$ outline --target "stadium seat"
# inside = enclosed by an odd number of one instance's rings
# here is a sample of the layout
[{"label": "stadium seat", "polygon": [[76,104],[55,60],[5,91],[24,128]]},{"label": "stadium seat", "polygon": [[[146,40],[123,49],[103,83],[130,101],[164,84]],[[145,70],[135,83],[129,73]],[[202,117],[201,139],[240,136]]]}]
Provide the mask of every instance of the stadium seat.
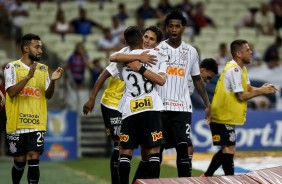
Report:
[{"label": "stadium seat", "polygon": [[77,34],[67,34],[65,37],[65,42],[69,43],[70,44],[74,45],[79,42],[82,42],[83,41],[83,37],[81,35]]},{"label": "stadium seat", "polygon": [[45,45],[46,44],[47,47],[51,47],[51,48],[56,44],[59,42],[62,42],[61,36],[57,34],[54,34],[50,33],[48,34],[44,34],[42,37],[42,41]]}]

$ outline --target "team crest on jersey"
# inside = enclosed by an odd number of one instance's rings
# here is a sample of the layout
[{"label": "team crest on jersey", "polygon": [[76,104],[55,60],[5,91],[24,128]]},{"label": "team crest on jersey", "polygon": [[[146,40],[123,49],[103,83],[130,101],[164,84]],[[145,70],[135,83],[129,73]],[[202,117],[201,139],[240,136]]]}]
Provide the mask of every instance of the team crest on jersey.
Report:
[{"label": "team crest on jersey", "polygon": [[146,97],[142,99],[132,100],[130,102],[130,106],[131,112],[136,112],[147,109],[151,109],[153,108],[153,104],[152,97],[148,96],[146,96]]},{"label": "team crest on jersey", "polygon": [[239,71],[238,68],[234,68],[235,72],[238,72]]},{"label": "team crest on jersey", "polygon": [[183,61],[184,60],[188,59],[188,51],[183,51],[181,52],[180,53],[180,57]]},{"label": "team crest on jersey", "polygon": [[220,135],[214,135],[213,137],[212,135],[213,142],[219,142],[221,138]]},{"label": "team crest on jersey", "polygon": [[229,141],[231,142],[235,142],[236,138],[235,132],[231,132],[233,133],[229,133]]},{"label": "team crest on jersey", "polygon": [[46,67],[44,66],[40,66],[40,68],[39,69],[43,71],[46,71]]},{"label": "team crest on jersey", "polygon": [[10,143],[9,144],[9,149],[11,153],[16,153],[17,152],[16,143],[12,142]]},{"label": "team crest on jersey", "polygon": [[18,64],[14,64],[15,69],[16,68],[19,68],[21,66]]},{"label": "team crest on jersey", "polygon": [[129,135],[124,134],[120,134],[120,142],[128,142],[129,138]]},{"label": "team crest on jersey", "polygon": [[162,131],[158,132],[155,132],[151,133],[153,140],[153,142],[157,142],[156,141],[163,138],[163,136]]}]

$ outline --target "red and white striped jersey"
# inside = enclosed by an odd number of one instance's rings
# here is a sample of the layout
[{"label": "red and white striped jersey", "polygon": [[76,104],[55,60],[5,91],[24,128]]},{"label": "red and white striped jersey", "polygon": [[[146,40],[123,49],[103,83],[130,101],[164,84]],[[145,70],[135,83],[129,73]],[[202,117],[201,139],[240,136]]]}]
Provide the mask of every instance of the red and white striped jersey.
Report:
[{"label": "red and white striped jersey", "polygon": [[199,62],[199,57],[197,52],[195,48],[188,44],[182,41],[181,45],[177,48],[171,47],[166,41],[162,41],[157,47],[161,49],[165,53],[168,55],[167,69],[166,74],[167,72],[167,79],[165,85],[161,87],[158,87],[158,91],[163,101],[164,106],[166,111],[175,111],[192,112],[192,106],[189,91],[189,75],[193,76],[200,75]]}]

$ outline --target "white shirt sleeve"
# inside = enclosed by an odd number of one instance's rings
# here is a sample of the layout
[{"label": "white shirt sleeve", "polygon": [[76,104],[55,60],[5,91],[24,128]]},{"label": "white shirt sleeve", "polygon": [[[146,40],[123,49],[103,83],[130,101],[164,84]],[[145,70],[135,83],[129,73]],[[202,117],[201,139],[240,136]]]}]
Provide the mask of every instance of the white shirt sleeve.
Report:
[{"label": "white shirt sleeve", "polygon": [[199,60],[199,56],[195,48],[194,51],[192,58],[191,73],[190,72],[191,76],[193,76],[200,75]]},{"label": "white shirt sleeve", "polygon": [[106,69],[113,77],[117,77],[119,73],[117,66],[117,63],[111,62],[113,63],[109,63],[111,64],[107,66]]},{"label": "white shirt sleeve", "polygon": [[5,81],[5,90],[6,90],[10,87],[15,85],[16,83],[16,75],[15,68],[13,64],[9,63],[10,64],[7,64],[4,71]]},{"label": "white shirt sleeve", "polygon": [[[242,92],[244,91],[242,81],[242,72],[241,68],[237,67],[232,67],[226,71],[225,78],[225,86],[226,86],[228,91],[235,93]],[[249,79],[248,80],[249,82]]]},{"label": "white shirt sleeve", "polygon": [[159,68],[158,72],[161,73],[166,73],[167,68],[168,56],[166,54],[158,52],[158,58],[160,62],[159,63]]},{"label": "white shirt sleeve", "polygon": [[50,79],[48,71],[47,74],[45,75],[47,75],[46,79],[46,83],[45,92],[47,90],[50,84]]}]

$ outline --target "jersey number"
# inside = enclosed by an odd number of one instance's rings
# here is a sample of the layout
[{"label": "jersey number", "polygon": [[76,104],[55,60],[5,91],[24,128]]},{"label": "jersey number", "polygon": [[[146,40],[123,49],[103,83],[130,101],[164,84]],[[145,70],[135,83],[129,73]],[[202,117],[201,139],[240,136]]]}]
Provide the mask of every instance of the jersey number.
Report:
[{"label": "jersey number", "polygon": [[[127,79],[130,80],[128,79],[132,78],[134,79],[134,83],[132,85],[137,88],[138,93],[137,94],[133,93],[130,94],[134,97],[135,97],[140,95],[141,93],[141,88],[139,84],[138,85],[138,80],[136,76],[136,75],[131,73],[131,74],[128,75]],[[153,89],[153,82],[152,82],[144,77],[143,75],[142,78],[144,82],[144,89],[146,93],[150,93]]]}]

